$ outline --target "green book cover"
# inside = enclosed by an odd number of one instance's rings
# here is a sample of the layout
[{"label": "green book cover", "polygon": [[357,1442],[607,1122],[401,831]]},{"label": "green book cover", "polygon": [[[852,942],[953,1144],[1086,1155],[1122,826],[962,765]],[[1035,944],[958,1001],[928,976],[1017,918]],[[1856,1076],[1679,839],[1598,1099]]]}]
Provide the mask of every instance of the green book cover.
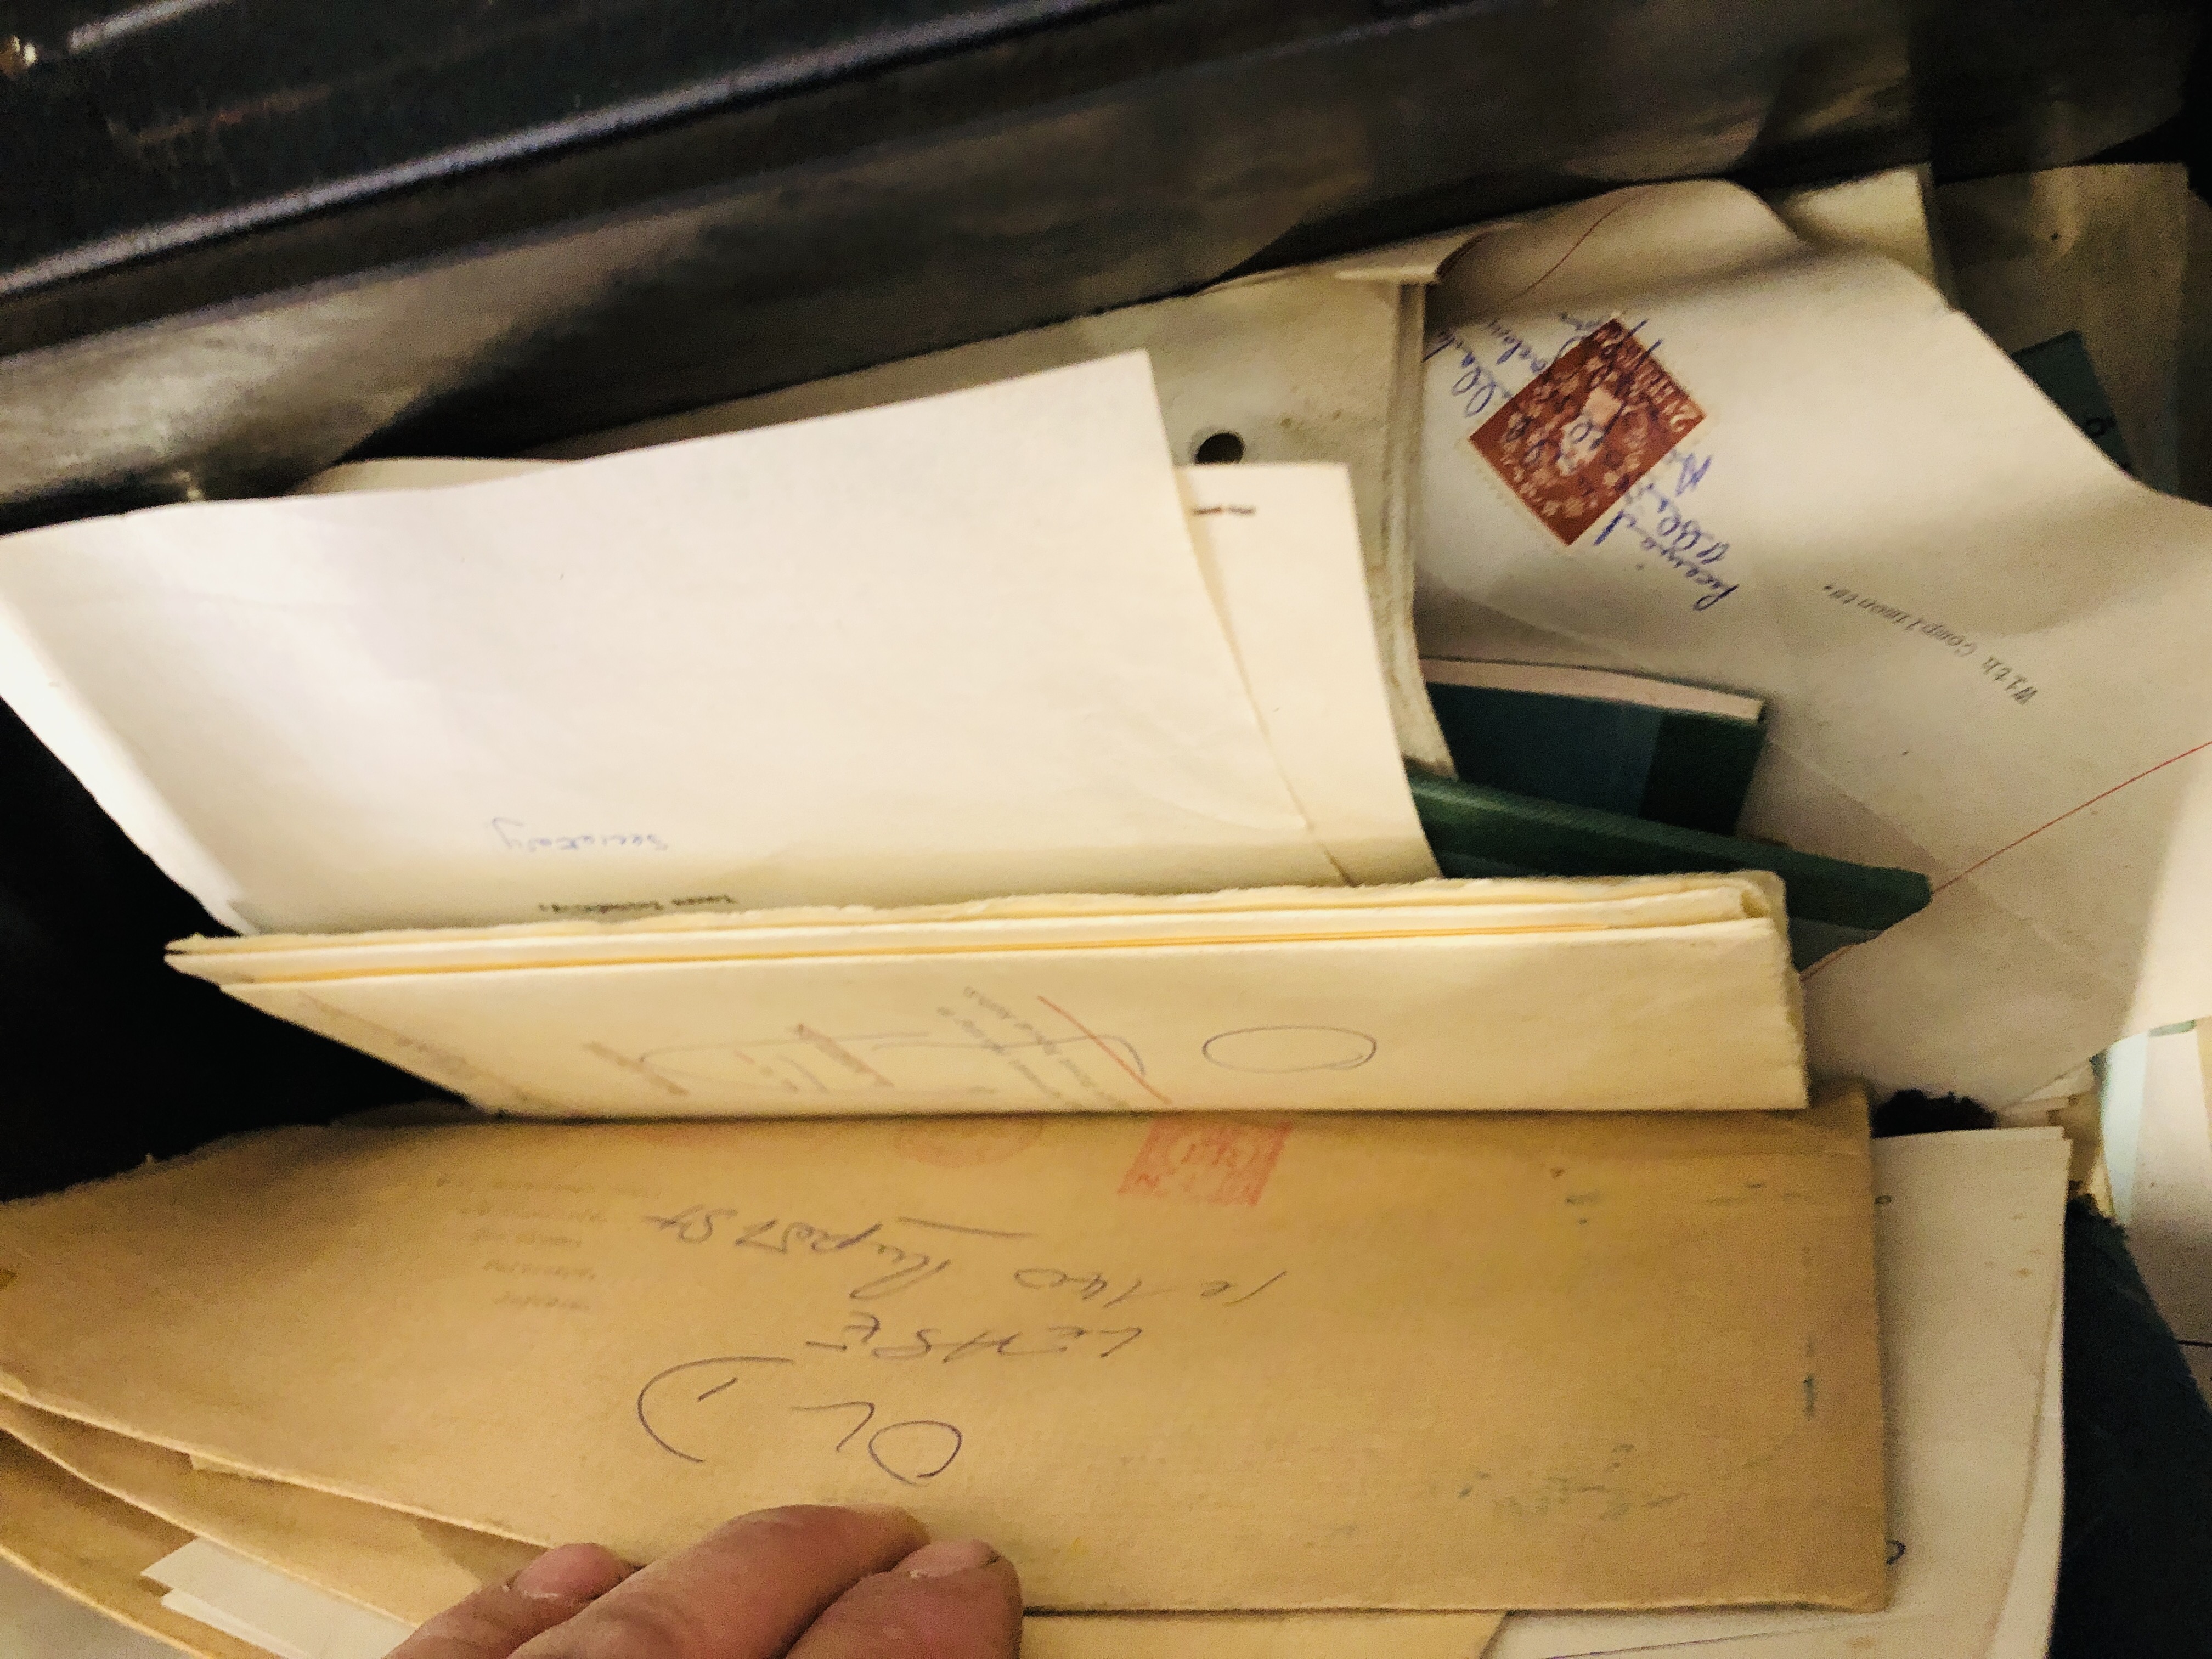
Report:
[{"label": "green book cover", "polygon": [[1431,659],[1423,664],[1430,696],[1456,771],[1467,781],[1528,796],[1722,835],[1733,833],[1765,737],[1764,708],[1758,698],[1609,671],[1532,665]]}]

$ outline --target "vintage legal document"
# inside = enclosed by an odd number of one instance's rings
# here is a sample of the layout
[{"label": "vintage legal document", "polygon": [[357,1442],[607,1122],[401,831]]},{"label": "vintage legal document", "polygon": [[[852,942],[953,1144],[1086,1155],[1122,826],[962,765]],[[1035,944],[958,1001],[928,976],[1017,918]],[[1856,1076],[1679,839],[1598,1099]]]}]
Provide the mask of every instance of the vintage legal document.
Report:
[{"label": "vintage legal document", "polygon": [[1937,890],[1928,910],[1814,970],[1806,988],[1815,1067],[2006,1102],[2025,1096],[2124,1033],[2198,1015],[2212,1004],[2212,684],[2190,619],[2212,605],[2212,513],[2148,490],[2119,473],[1972,323],[1891,259],[1813,250],[1747,192],[1710,181],[1630,190],[1565,208],[1474,243],[1438,290],[1430,343],[1420,542],[1425,651],[1633,669],[1740,690],[1767,699],[1771,733],[1743,830],[1825,854],[1923,871]]},{"label": "vintage legal document", "polygon": [[1797,1601],[1865,1607],[1883,1595],[1881,1431],[1863,1106],[1847,1092],[1798,1114],[1580,1118],[1036,1119],[293,1131],[243,1139],[140,1175],[0,1210],[0,1394],[203,1459],[491,1532],[539,1540],[590,1535],[641,1559],[676,1547],[733,1509],[791,1499],[901,1502],[937,1529],[988,1532],[1018,1559],[1039,1608],[1470,1608]]}]

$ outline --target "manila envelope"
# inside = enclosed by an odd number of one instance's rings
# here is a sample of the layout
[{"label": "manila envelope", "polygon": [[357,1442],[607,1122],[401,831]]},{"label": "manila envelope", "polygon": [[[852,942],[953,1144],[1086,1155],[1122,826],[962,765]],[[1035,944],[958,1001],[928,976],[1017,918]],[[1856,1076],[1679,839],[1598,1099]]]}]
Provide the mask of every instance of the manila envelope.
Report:
[{"label": "manila envelope", "polygon": [[673,1549],[732,1512],[775,1502],[902,1503],[937,1532],[988,1534],[1023,1565],[1032,1604],[1056,1610],[1583,1607],[1786,1602],[1871,1607],[1883,1596],[1881,1428],[1863,1097],[1842,1091],[1805,1114],[872,1121],[283,1130],[0,1212],[0,1395],[208,1460],[532,1542],[592,1537],[636,1559]]},{"label": "manila envelope", "polygon": [[269,1659],[265,1651],[161,1606],[162,1589],[140,1577],[147,1567],[190,1541],[191,1534],[91,1487],[6,1437],[0,1435],[0,1561],[7,1561],[130,1627],[201,1659]]},{"label": "manila envelope", "polygon": [[[0,1424],[23,1443],[0,1434],[0,1554],[28,1562],[37,1576],[135,1626],[210,1659],[234,1659],[234,1638],[179,1620],[141,1575],[157,1560],[198,1536],[240,1558],[408,1625],[416,1624],[479,1586],[507,1578],[536,1553],[532,1547],[310,1490],[196,1468],[181,1455],[0,1401]],[[1497,1613],[1322,1613],[1028,1614],[1021,1643],[1024,1659],[1477,1659],[1503,1622]],[[248,1582],[252,1568],[228,1577]],[[225,1604],[234,1615],[253,1609]]]}]

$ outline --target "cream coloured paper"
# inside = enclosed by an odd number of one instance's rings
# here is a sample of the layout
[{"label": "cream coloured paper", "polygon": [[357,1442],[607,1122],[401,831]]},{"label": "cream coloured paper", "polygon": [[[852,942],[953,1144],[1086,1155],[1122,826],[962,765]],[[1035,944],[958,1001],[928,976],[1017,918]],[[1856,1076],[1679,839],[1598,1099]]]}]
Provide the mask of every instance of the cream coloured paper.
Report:
[{"label": "cream coloured paper", "polygon": [[1348,883],[1412,882],[1438,874],[1406,783],[1375,641],[1369,630],[1344,626],[1368,605],[1352,486],[1340,465],[1247,465],[1185,468],[1179,476],[1200,560],[1269,743],[1295,800],[1322,848]]},{"label": "cream coloured paper", "polygon": [[2005,1597],[1987,1650],[1988,1659],[2046,1659],[2053,1620],[2064,1521],[2064,1471],[2063,1407],[2063,1298],[2053,1316],[2031,1474],[2029,1498],[2020,1548]]},{"label": "cream coloured paper", "polygon": [[204,1540],[197,1539],[148,1567],[143,1576],[167,1590],[161,1605],[267,1650],[280,1659],[382,1659],[410,1634],[408,1624],[342,1602],[313,1587],[257,1565]]},{"label": "cream coloured paper", "polygon": [[1767,204],[1796,236],[1822,251],[1877,252],[1892,259],[1949,297],[1954,297],[1947,249],[1930,221],[1930,199],[1935,191],[1931,168],[1923,163],[1818,185],[1794,188],[1767,196]]},{"label": "cream coloured paper", "polygon": [[[1344,624],[1368,606],[1358,523],[1347,473],[1340,465],[1254,465],[1181,468],[1178,477],[1199,566],[1290,793],[1326,855],[1347,882],[1382,883],[1418,880],[1437,874],[1405,781],[1386,689],[1370,630]],[[352,463],[312,479],[303,489],[320,493],[447,487],[551,466],[553,462],[410,459]]]},{"label": "cream coloured paper", "polygon": [[169,946],[180,969],[219,984],[276,982],[368,974],[835,952],[845,949],[923,954],[987,936],[1024,946],[1306,936],[1390,936],[1403,933],[1514,933],[1687,926],[1774,915],[1782,902],[1779,881],[1759,872],[1647,877],[1465,878],[1359,889],[1274,889],[1173,896],[1056,895],[888,910],[842,907],[649,916],[625,921],[570,921],[325,935],[192,936]]},{"label": "cream coloured paper", "polygon": [[1195,461],[1206,441],[1231,436],[1246,462],[1335,462],[1348,467],[1358,507],[1368,605],[1402,752],[1447,776],[1451,764],[1419,679],[1410,628],[1413,585],[1407,517],[1419,432],[1419,359],[1425,287],[1474,231],[1459,231],[1324,264],[1255,275],[1194,295],[1085,317],[571,441],[539,453],[558,458],[596,455],[709,434],[748,430],[954,390],[1139,349],[1152,357],[1170,444],[1178,461]]},{"label": "cream coloured paper", "polygon": [[[2187,619],[2212,605],[2212,516],[2129,482],[1966,320],[1890,260],[1814,252],[1747,193],[1706,182],[1619,192],[1483,240],[1460,258],[1439,293],[1430,365],[1422,532],[1424,647],[1433,654],[1546,659],[1725,684],[1767,698],[1771,733],[1743,829],[1809,851],[1928,872],[1937,889],[1929,908],[1809,975],[1807,1012],[1815,1066],[1888,1085],[1960,1090],[1998,1104],[2026,1095],[2125,1032],[2197,1015],[2212,995],[2212,796],[2205,787],[2212,688]],[[1611,319],[1646,343],[1702,417],[1657,465],[1566,544],[1514,495],[1468,440],[1571,341]]]},{"label": "cream coloured paper", "polygon": [[2058,1130],[2043,1128],[1922,1134],[1875,1142],[1876,1237],[1889,1432],[1893,1601],[1881,1613],[1829,1614],[1771,1610],[1703,1613],[1513,1616],[1489,1659],[1566,1659],[1571,1656],[1678,1650],[1782,1655],[1975,1656],[1987,1649],[2020,1565],[2046,1403],[2055,1410],[2060,1376],[2056,1363],[2068,1148]]},{"label": "cream coloured paper", "polygon": [[143,1174],[0,1211],[0,1259],[14,1274],[0,1330],[0,1393],[239,1468],[533,1540],[593,1536],[639,1559],[677,1547],[732,1510],[774,1501],[901,1501],[938,1532],[985,1532],[1019,1562],[1042,1607],[1466,1607],[1792,1600],[1863,1605],[1881,1595],[1881,1443],[1863,1104],[1844,1094],[1809,1113],[1689,1118],[1086,1119],[296,1131],[252,1138]]},{"label": "cream coloured paper", "polygon": [[[490,1109],[535,1115],[683,1116],[948,1112],[1777,1109],[1804,1103],[1802,1037],[1772,879],[1717,875],[1636,884],[1502,883],[1523,904],[1495,904],[1490,883],[1444,881],[1345,892],[1200,896],[1117,915],[1111,901],[1073,900],[1060,917],[1036,901],[972,905],[954,921],[884,915],[776,927],[769,917],[668,936],[612,932],[586,943],[626,954],[590,963],[571,933],[378,941],[265,941],[291,949],[185,948],[176,965],[220,980],[240,1000],[383,1058]],[[473,951],[507,953],[507,965],[470,969]]]},{"label": "cream coloured paper", "polygon": [[1034,890],[1172,890],[1338,879],[1273,762],[1194,559],[1144,359],[1132,355],[908,404],[445,489],[185,505],[33,531],[0,541],[0,693],[161,866],[223,919],[249,930],[464,924],[654,908],[836,902],[919,902]]}]

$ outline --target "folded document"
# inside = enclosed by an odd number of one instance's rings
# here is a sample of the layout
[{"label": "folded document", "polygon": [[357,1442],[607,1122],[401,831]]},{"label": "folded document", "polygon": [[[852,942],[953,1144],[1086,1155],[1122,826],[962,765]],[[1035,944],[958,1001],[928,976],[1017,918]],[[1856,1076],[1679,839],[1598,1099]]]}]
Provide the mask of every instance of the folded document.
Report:
[{"label": "folded document", "polygon": [[234,1141],[168,1165],[0,1210],[0,1395],[232,1468],[531,1540],[590,1536],[638,1559],[680,1546],[734,1510],[788,1501],[902,1503],[935,1530],[987,1533],[1019,1562],[1033,1606],[1063,1609],[1670,1606],[1786,1601],[1871,1607],[1883,1596],[1881,1439],[1869,1155],[1863,1099],[1839,1092],[1808,1112],[1717,1115],[1039,1118],[289,1130]]},{"label": "folded document", "polygon": [[492,1109],[538,1115],[674,1116],[930,1112],[1788,1109],[1805,1103],[1802,1041],[1776,879],[1741,873],[1622,879],[1430,882],[1382,888],[1276,890],[1158,898],[1029,898],[901,910],[827,909],[374,934],[184,940],[171,961],[257,1007],[375,1054]]}]

